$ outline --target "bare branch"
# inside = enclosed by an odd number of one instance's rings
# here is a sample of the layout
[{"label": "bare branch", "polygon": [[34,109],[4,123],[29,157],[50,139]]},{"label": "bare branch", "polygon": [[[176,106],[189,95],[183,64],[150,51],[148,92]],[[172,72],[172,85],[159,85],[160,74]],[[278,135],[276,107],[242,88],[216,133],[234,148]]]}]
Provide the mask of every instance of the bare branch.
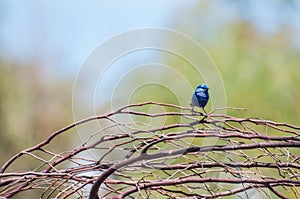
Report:
[{"label": "bare branch", "polygon": [[[66,198],[70,197],[85,198],[119,198],[128,197],[132,198],[167,197],[179,198],[184,197],[214,198],[239,194],[249,198],[254,194],[264,197],[299,198],[300,176],[300,127],[288,124],[254,118],[240,118],[228,115],[218,114],[218,110],[208,114],[203,114],[199,112],[191,112],[191,108],[174,105],[152,102],[146,102],[129,105],[107,114],[90,117],[69,125],[55,132],[39,144],[24,150],[14,156],[3,165],[0,171],[0,196],[10,198],[16,194],[20,195],[26,190],[43,190],[38,192],[41,198]],[[80,133],[84,140],[69,151],[54,152],[55,141],[67,133],[72,137]],[[77,132],[75,128],[84,124],[88,125],[92,120],[98,122],[100,128],[95,132]],[[30,171],[18,170],[14,167],[22,161],[31,161],[35,166]],[[152,105],[160,108],[155,112],[146,112]]]}]

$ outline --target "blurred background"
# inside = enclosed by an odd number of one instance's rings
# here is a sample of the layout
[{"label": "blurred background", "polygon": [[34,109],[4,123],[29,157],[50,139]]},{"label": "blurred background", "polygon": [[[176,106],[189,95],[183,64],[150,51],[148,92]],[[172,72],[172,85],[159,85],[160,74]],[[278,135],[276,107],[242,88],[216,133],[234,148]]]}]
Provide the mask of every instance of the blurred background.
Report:
[{"label": "blurred background", "polygon": [[[0,161],[1,165],[16,153],[39,142],[54,131],[65,126],[73,121],[72,102],[72,94],[73,84],[82,64],[92,51],[101,43],[117,34],[137,28],[150,27],[170,28],[182,32],[202,44],[217,65],[224,83],[227,98],[226,102],[227,106],[242,107],[247,108],[248,112],[227,112],[236,116],[247,117],[257,117],[299,125],[300,109],[298,105],[300,98],[299,86],[300,82],[300,1],[287,0],[239,1],[232,0],[216,1],[176,0],[156,1],[141,1],[137,0],[121,1],[87,1],[83,3],[79,1],[40,1],[34,0],[20,1],[0,0],[0,135]],[[155,91],[151,91],[152,94],[139,96],[140,101],[152,100],[173,103],[177,103],[164,92],[157,96]],[[165,61],[176,65],[176,59],[171,60],[166,57],[161,56]],[[67,139],[62,141],[64,145],[71,140]],[[81,105],[83,110],[86,105],[83,101]],[[192,72],[188,75],[193,76]]]}]

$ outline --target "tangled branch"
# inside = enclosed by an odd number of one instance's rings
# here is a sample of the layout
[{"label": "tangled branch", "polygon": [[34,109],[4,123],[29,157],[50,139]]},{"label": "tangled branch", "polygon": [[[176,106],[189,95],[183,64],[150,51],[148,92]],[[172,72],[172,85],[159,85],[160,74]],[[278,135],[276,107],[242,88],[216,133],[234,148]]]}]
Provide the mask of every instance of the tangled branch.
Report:
[{"label": "tangled branch", "polygon": [[[24,193],[29,190],[37,190],[41,198],[67,198],[73,196],[80,198],[134,198],[164,197],[171,198],[212,198],[233,195],[243,198],[263,197],[294,198],[300,198],[300,171],[300,136],[300,127],[266,120],[249,118],[240,118],[217,113],[203,114],[199,112],[191,112],[190,108],[167,104],[151,102],[132,104],[107,114],[94,116],[74,123],[54,133],[40,143],[17,154],[5,163],[0,170],[0,196],[7,198]],[[80,140],[69,150],[61,151],[55,151],[55,141],[66,135]],[[29,172],[15,169],[21,161],[31,161],[34,166]],[[99,125],[97,130],[86,127],[95,124]],[[78,128],[85,127],[84,131]]]}]

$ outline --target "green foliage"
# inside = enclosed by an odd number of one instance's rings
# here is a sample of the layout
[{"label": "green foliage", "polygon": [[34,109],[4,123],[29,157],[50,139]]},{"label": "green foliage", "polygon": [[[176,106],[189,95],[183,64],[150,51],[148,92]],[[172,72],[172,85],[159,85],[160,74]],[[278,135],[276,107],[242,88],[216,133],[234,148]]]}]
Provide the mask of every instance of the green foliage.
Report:
[{"label": "green foliage", "polygon": [[[70,91],[68,95],[67,88],[71,86],[65,82],[52,82],[47,80],[41,72],[39,67],[35,65],[26,65],[14,64],[2,62],[0,66],[0,132],[1,136],[0,143],[0,163],[1,165],[18,152],[26,148],[35,144],[49,135],[49,134],[65,125],[70,119],[71,115],[70,111],[71,107],[67,102],[70,101]],[[21,166],[22,169],[31,168],[30,161],[15,166]],[[64,146],[68,142],[66,139],[56,147]]]},{"label": "green foliage", "polygon": [[[297,124],[300,111],[297,107],[297,101],[300,97],[297,87],[300,81],[296,74],[299,74],[300,70],[298,66],[300,59],[298,50],[289,44],[292,42],[287,31],[281,31],[270,36],[266,37],[256,32],[255,28],[248,23],[238,23],[229,25],[221,32],[221,36],[215,46],[210,47],[210,52],[214,53],[214,57],[217,62],[224,79],[228,99],[227,101],[229,106],[242,107],[248,108],[248,112],[243,112],[247,115]],[[231,39],[226,39],[229,34]],[[226,45],[221,44],[226,43]]]},{"label": "green foliage", "polygon": [[[298,86],[300,83],[299,73],[300,69],[299,65],[300,61],[299,50],[300,46],[295,44],[297,40],[296,36],[293,31],[292,23],[280,23],[280,12],[274,19],[273,24],[279,24],[277,29],[272,32],[264,32],[257,27],[253,18],[246,18],[249,14],[245,4],[241,2],[236,2],[235,6],[238,6],[238,13],[244,9],[244,15],[238,15],[232,18],[222,20],[218,14],[221,4],[222,3],[202,2],[187,12],[181,13],[177,25],[179,30],[186,30],[187,35],[193,35],[193,38],[203,45],[217,65],[225,84],[227,99],[227,106],[240,107],[248,108],[248,112],[233,112],[242,117],[258,117],[295,124],[299,124],[300,109],[297,108],[300,97]],[[226,6],[233,6],[233,2],[229,1]],[[290,12],[295,14],[298,10],[291,9]],[[216,92],[211,99],[218,97]],[[194,74],[190,73],[191,79],[194,79]],[[286,3],[282,1],[281,6],[286,6]],[[190,23],[182,23],[183,19]],[[211,93],[215,88],[211,86]],[[200,78],[195,85],[201,82]],[[290,20],[294,19],[290,14]],[[186,47],[185,51],[190,51]],[[171,61],[173,65],[177,64]]]}]

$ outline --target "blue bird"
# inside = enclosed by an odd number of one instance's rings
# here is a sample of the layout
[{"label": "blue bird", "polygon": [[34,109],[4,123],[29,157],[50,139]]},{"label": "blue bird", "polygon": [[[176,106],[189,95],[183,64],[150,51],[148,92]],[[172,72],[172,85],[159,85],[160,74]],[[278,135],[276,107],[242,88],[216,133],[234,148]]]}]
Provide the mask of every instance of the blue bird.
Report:
[{"label": "blue bird", "polygon": [[190,104],[192,107],[192,112],[195,105],[196,106],[202,108],[205,113],[207,112],[204,109],[209,99],[208,86],[205,84],[200,84],[195,90],[192,96],[192,103]]}]

